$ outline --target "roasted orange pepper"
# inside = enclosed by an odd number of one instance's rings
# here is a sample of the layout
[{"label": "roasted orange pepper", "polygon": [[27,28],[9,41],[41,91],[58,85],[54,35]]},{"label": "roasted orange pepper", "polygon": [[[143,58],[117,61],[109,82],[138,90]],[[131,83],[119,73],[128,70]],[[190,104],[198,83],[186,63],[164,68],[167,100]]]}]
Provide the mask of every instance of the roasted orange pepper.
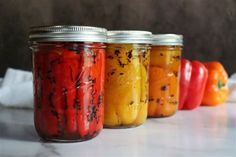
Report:
[{"label": "roasted orange pepper", "polygon": [[204,64],[208,70],[208,78],[204,94],[204,96],[202,101],[202,105],[209,106],[215,106],[223,103],[227,100],[229,92],[229,89],[227,85],[228,77],[227,73],[221,63],[216,61],[212,61],[214,62],[208,62]]}]

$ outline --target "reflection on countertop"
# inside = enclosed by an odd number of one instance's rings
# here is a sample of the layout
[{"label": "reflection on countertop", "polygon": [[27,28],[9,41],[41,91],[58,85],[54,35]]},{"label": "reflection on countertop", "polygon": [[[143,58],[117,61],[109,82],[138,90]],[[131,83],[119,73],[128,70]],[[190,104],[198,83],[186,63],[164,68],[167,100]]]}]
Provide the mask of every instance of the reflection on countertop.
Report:
[{"label": "reflection on countertop", "polygon": [[29,110],[23,110],[0,108],[0,157],[57,157],[76,157],[81,156],[86,157],[97,156],[95,157],[116,156],[149,156],[189,156],[215,156],[213,157],[222,156],[226,157],[230,156],[234,157],[236,153],[236,104],[228,103],[217,107],[202,107],[192,111],[180,111],[173,117],[157,119],[148,119],[146,123],[140,127],[127,129],[104,129],[99,136],[89,141],[77,143],[54,143],[44,142],[40,140],[35,131],[33,123],[33,111]]}]

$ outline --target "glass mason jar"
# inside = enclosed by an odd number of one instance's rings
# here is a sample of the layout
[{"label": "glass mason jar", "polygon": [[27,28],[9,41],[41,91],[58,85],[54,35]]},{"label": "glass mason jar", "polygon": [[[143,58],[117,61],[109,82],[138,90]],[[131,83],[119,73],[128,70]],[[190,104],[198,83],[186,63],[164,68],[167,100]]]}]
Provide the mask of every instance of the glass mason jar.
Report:
[{"label": "glass mason jar", "polygon": [[151,32],[141,31],[108,31],[108,42],[106,51],[105,86],[105,98],[104,121],[104,126],[110,128],[123,128],[136,126],[140,125],[145,122],[147,117],[148,93],[148,77],[150,53]]},{"label": "glass mason jar", "polygon": [[150,55],[150,73],[149,78],[150,76],[149,83],[150,83],[149,94],[148,117],[167,117],[172,115],[178,110],[179,98],[179,87],[180,67],[180,63],[183,43],[183,39],[182,35],[168,34],[164,34],[160,35],[153,35],[153,43]]},{"label": "glass mason jar", "polygon": [[31,50],[32,50],[34,87],[34,117],[35,127],[40,137],[47,140],[60,142],[81,141],[90,139],[96,136],[101,130],[103,126],[103,105],[104,89],[105,55],[106,29],[93,27],[79,26],[50,26],[48,27],[35,27],[31,28],[29,37]]}]

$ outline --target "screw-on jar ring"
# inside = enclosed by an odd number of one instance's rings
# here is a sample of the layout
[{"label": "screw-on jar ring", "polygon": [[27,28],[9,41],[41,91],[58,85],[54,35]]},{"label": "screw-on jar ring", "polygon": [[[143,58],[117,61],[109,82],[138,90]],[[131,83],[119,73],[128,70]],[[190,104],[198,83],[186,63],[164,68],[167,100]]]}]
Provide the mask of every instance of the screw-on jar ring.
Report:
[{"label": "screw-on jar ring", "polygon": [[155,34],[157,35],[153,35],[153,39],[152,44],[155,45],[166,46],[164,45],[171,46],[183,46],[183,35],[171,34]]},{"label": "screw-on jar ring", "polygon": [[29,36],[29,40],[32,41],[43,41],[41,42],[54,41],[73,42],[73,41],[86,42],[106,42],[107,40],[107,30],[104,28],[95,27],[85,26],[73,26],[59,25],[57,26],[47,26],[31,27]]},{"label": "screw-on jar ring", "polygon": [[116,30],[112,31],[108,31],[107,34],[108,39],[108,43],[134,43],[147,44],[151,44],[152,42],[152,33],[147,31],[128,30]]}]

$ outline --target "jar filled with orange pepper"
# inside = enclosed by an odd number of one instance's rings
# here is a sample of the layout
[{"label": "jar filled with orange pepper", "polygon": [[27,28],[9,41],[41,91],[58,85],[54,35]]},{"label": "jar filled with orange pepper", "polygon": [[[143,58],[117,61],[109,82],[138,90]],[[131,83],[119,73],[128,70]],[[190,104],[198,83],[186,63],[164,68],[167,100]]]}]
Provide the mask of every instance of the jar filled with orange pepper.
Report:
[{"label": "jar filled with orange pepper", "polygon": [[183,43],[183,39],[182,35],[170,34],[161,34],[159,35],[153,35],[153,42],[151,51],[150,56],[150,66],[149,85],[150,83],[149,90],[149,96],[148,117],[167,117],[173,115],[177,111],[179,102],[179,82],[180,62],[182,50]]}]

